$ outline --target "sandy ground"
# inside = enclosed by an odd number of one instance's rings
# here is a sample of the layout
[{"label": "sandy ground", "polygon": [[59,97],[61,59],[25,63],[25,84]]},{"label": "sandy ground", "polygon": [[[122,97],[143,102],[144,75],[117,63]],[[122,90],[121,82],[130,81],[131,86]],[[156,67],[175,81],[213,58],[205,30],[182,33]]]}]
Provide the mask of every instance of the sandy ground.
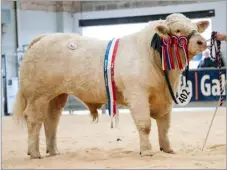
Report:
[{"label": "sandy ground", "polygon": [[[58,130],[58,148],[61,154],[54,157],[47,157],[45,150],[45,144],[44,129],[41,130],[40,144],[40,148],[43,159],[37,160],[32,160],[26,155],[27,151],[27,138],[26,129],[21,129],[15,126],[11,117],[4,117],[2,123],[2,168],[29,168],[33,169],[38,168],[101,168],[197,168],[226,168],[226,110],[220,109],[217,114],[204,152],[200,150],[204,140],[213,114],[213,110],[209,111],[185,112],[172,112],[172,123],[170,131],[170,138],[172,145],[177,154],[167,154],[159,151],[156,122],[152,119],[152,129],[150,137],[154,153],[153,157],[139,157],[139,143],[137,131],[129,114],[120,114],[120,131],[116,129],[110,129],[110,117],[101,115],[99,124],[92,123],[89,115],[63,115],[61,119]],[[119,137],[122,141],[115,140]]]}]

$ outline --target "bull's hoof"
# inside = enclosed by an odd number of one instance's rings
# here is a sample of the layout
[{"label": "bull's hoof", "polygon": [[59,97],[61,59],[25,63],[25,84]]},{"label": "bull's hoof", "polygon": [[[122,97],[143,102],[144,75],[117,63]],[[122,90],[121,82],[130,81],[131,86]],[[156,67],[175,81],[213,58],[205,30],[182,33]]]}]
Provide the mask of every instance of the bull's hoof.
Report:
[{"label": "bull's hoof", "polygon": [[166,149],[160,148],[160,151],[162,151],[169,154],[176,154],[174,150],[172,149]]},{"label": "bull's hoof", "polygon": [[98,124],[99,123],[99,119],[95,118],[97,119],[93,119],[92,121],[94,124]]},{"label": "bull's hoof", "polygon": [[27,153],[30,155],[31,159],[42,159],[41,155],[39,154],[41,153],[37,153],[31,154],[33,153]]},{"label": "bull's hoof", "polygon": [[61,155],[59,154],[61,153],[57,150],[51,151],[51,152],[48,150],[46,150],[46,153],[50,155],[49,156]]},{"label": "bull's hoof", "polygon": [[147,156],[153,156],[154,155],[152,151],[153,150],[144,150],[146,151],[141,151],[140,154],[142,157]]}]

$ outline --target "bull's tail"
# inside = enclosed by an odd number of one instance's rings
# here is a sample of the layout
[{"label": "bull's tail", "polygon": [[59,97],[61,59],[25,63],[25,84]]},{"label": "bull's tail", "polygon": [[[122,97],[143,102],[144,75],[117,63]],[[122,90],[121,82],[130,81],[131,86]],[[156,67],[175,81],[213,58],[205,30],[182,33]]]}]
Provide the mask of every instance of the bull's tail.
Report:
[{"label": "bull's tail", "polygon": [[20,125],[25,122],[25,118],[23,113],[25,109],[27,104],[26,105],[26,100],[23,95],[21,91],[21,89],[18,90],[20,91],[18,91],[14,105],[13,112],[13,118],[18,125],[20,124]]}]

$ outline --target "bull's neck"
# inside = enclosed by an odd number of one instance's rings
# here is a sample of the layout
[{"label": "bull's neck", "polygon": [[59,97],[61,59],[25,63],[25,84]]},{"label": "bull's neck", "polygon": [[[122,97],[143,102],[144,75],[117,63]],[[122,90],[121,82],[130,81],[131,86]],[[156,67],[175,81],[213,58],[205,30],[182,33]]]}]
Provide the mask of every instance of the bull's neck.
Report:
[{"label": "bull's neck", "polygon": [[[182,73],[184,71],[177,68],[175,70],[167,71],[168,73],[169,80],[172,88],[174,92],[175,93],[177,89],[179,84],[180,76]],[[180,56],[181,60],[184,60],[184,56],[185,57],[182,51],[180,50],[178,50],[182,52],[180,52]],[[186,62],[184,62],[186,61],[182,62],[184,67],[183,67],[185,70],[186,66]],[[193,57],[193,56],[189,54],[188,59],[189,57],[189,59]],[[161,65],[160,67],[160,71],[164,72],[163,71]],[[175,66],[177,66],[176,63],[177,65],[176,61],[173,62],[175,62]],[[172,52],[174,52],[173,50],[172,48]],[[166,83],[166,86],[168,89],[167,85]],[[159,55],[158,57],[160,57]]]},{"label": "bull's neck", "polygon": [[[154,49],[151,46],[151,41],[155,33],[156,32],[151,32],[150,29],[145,28],[139,32],[133,34],[129,36],[125,36],[124,38],[129,38],[129,37],[135,40],[134,42],[138,44],[137,45],[140,50],[145,50],[149,52],[144,54],[148,54],[148,56],[144,56],[144,57],[148,57],[150,61],[155,68],[155,70],[159,72],[160,76],[162,75],[163,77],[164,78],[164,73],[162,67],[161,57],[159,53]],[[171,85],[174,91],[176,90],[179,80],[181,74],[183,70],[175,69],[176,70],[167,71],[170,82]],[[180,47],[179,49],[179,53],[182,62],[184,69],[186,65],[185,58],[183,51]],[[174,54],[174,50],[172,47],[172,54]],[[177,66],[177,61],[173,61],[175,62],[175,66]],[[192,58],[192,56],[189,56],[189,58]],[[162,80],[166,81],[164,79]]]}]

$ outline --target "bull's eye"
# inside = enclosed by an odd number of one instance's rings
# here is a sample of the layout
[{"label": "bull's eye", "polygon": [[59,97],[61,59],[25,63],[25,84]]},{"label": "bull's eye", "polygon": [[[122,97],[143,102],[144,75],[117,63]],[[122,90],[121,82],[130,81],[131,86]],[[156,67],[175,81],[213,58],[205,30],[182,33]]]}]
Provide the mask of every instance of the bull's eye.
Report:
[{"label": "bull's eye", "polygon": [[180,30],[175,31],[178,33],[180,33]]}]

